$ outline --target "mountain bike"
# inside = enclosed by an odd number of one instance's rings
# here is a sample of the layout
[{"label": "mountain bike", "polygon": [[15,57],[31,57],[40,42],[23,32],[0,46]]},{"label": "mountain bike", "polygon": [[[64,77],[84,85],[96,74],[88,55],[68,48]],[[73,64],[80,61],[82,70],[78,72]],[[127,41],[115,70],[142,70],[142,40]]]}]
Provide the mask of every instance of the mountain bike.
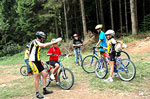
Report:
[{"label": "mountain bike", "polygon": [[[118,55],[115,60],[114,72],[117,73],[121,80],[126,81],[131,81],[133,78],[134,80],[134,78],[136,74],[136,69],[134,63],[129,59],[121,59]],[[95,65],[96,65],[95,68],[95,72],[98,78],[102,78],[101,79],[105,78],[106,74],[107,76],[108,70],[108,64],[110,64],[109,55],[106,53],[103,54],[104,57],[102,57],[97,61]]]},{"label": "mountain bike", "polygon": [[[58,55],[60,56],[59,59],[58,64],[59,62],[60,68],[60,69],[58,73],[58,82],[60,83],[59,86],[63,89],[65,90],[69,90],[71,87],[72,89],[72,87],[74,83],[74,77],[73,72],[69,69],[64,67],[61,62],[64,58],[64,55]],[[52,81],[50,77],[51,73],[51,72],[53,68],[52,66],[48,64],[50,62],[46,61],[48,62],[45,62],[45,66],[46,64],[49,68],[46,69],[48,73],[48,76],[46,80],[46,87],[48,87],[53,80]],[[42,77],[40,77],[40,82],[42,85]]]},{"label": "mountain bike", "polygon": [[[97,53],[101,51],[96,51],[96,47],[92,47],[93,53],[92,55],[89,55],[85,57],[82,61],[82,62],[81,66],[84,71],[88,73],[94,73],[95,71],[95,66],[96,62],[100,59],[100,57]],[[130,57],[127,52],[120,50],[117,52],[117,56],[123,59],[126,58],[130,60]],[[98,49],[101,47],[97,47]]]}]

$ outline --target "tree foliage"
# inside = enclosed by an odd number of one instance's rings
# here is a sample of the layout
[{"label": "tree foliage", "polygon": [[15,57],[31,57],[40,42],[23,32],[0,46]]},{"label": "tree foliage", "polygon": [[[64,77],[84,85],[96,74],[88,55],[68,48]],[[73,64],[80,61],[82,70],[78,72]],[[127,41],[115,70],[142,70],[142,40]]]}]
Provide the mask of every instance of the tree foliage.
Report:
[{"label": "tree foliage", "polygon": [[[8,53],[10,54],[11,50],[13,51],[13,49],[18,50],[22,47],[18,47],[23,46],[35,38],[35,35],[36,31],[44,31],[47,35],[48,38],[47,41],[50,41],[52,37],[56,37],[60,36],[66,39],[66,33],[68,33],[67,35],[69,39],[71,39],[73,34],[77,33],[81,36],[83,36],[83,26],[82,21],[83,21],[82,17],[83,11],[81,11],[81,5],[80,0],[0,0],[0,46],[1,54],[0,56],[6,55]],[[119,5],[119,0],[82,0],[84,5],[85,20],[85,25],[87,26],[87,30],[95,31],[94,27],[98,24],[102,24],[101,23],[105,24],[105,30],[112,28],[111,23],[113,22],[113,27],[115,31],[119,31],[121,27],[128,27],[128,29],[123,29],[127,31],[127,30],[131,31],[131,23],[130,0],[124,0],[120,3]],[[137,7],[138,25],[141,25],[140,29],[143,30],[150,30],[149,19],[150,8],[149,7],[150,3],[149,0],[136,0]],[[119,7],[121,3],[121,9],[120,11],[122,11],[121,15],[119,15]],[[122,26],[118,25],[120,24],[120,17],[122,17]],[[12,48],[12,44],[14,46],[19,46],[15,48],[17,48],[18,49]],[[113,13],[113,20],[112,22],[111,14],[109,13]],[[66,28],[66,24],[64,23],[68,23],[68,28]],[[124,8],[125,4],[126,4],[127,9]],[[9,49],[10,49],[9,52],[4,50]],[[65,4],[65,11],[64,8],[64,2]],[[110,10],[111,7],[114,10]],[[127,12],[125,17],[125,11]],[[111,6],[110,8],[110,4],[111,2]],[[127,18],[128,20],[125,19]]]}]

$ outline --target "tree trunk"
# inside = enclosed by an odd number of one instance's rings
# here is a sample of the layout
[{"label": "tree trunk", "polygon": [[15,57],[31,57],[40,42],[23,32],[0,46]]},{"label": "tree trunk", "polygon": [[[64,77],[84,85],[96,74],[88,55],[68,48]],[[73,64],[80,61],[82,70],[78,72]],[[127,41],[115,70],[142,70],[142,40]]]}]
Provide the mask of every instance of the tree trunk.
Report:
[{"label": "tree trunk", "polygon": [[136,21],[137,23],[136,18],[136,13],[135,0],[130,0],[130,4],[131,16],[132,29],[132,33],[133,35],[137,34],[138,29],[137,28],[136,23],[137,25]]},{"label": "tree trunk", "polygon": [[[138,29],[138,19],[137,6],[137,0],[135,0],[135,8],[136,20],[136,24],[137,22],[136,26],[137,28]],[[139,31],[137,30],[137,32]]]},{"label": "tree trunk", "polygon": [[75,4],[74,9],[75,20],[76,32],[77,33],[79,33],[79,30],[77,17],[77,8]]},{"label": "tree trunk", "polygon": [[[58,37],[59,36],[58,31],[58,22],[56,16],[55,19],[55,25],[56,33],[56,37]],[[57,17],[57,14],[56,15]]]},{"label": "tree trunk", "polygon": [[119,0],[119,10],[120,22],[120,31],[122,34],[122,13],[121,4],[121,0]]},{"label": "tree trunk", "polygon": [[145,0],[143,0],[143,13],[144,25],[144,32],[145,30]]},{"label": "tree trunk", "polygon": [[103,8],[103,4],[102,0],[100,0],[100,21],[103,25],[103,29],[105,32],[105,28],[104,17]]},{"label": "tree trunk", "polygon": [[86,19],[84,7],[84,0],[80,0],[81,10],[82,17],[83,29],[83,33],[84,31],[83,36],[84,37],[87,32]]},{"label": "tree trunk", "polygon": [[63,0],[64,8],[64,13],[65,19],[66,31],[66,36],[67,42],[69,40],[69,36],[68,27],[67,15],[66,8],[66,0]]},{"label": "tree trunk", "polygon": [[112,0],[110,0],[110,8],[111,20],[111,26],[114,31],[114,24],[113,11],[112,4]]},{"label": "tree trunk", "polygon": [[99,17],[98,8],[98,4],[97,6],[98,2],[99,1],[95,0],[96,8],[96,14],[97,24],[99,24]]},{"label": "tree trunk", "polygon": [[125,8],[125,16],[126,28],[126,33],[128,33],[128,24],[127,11],[127,0],[124,0]]}]

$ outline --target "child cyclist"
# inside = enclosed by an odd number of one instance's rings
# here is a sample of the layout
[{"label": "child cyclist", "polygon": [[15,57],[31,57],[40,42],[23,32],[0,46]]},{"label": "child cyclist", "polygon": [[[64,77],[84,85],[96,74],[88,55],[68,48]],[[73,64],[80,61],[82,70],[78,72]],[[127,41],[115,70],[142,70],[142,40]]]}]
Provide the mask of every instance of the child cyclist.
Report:
[{"label": "child cyclist", "polygon": [[24,59],[26,60],[24,60],[27,66],[27,69],[28,75],[32,75],[29,73],[31,72],[29,64],[29,49],[30,45],[28,44],[26,45],[25,58]]},{"label": "child cyclist", "polygon": [[[100,46],[105,47],[107,47],[106,38],[105,34],[102,30],[103,26],[104,25],[100,24],[95,27],[95,28],[99,34],[99,40],[97,44],[96,43],[96,47]],[[102,56],[105,52],[107,50],[100,48],[100,55]]]},{"label": "child cyclist", "polygon": [[[59,84],[57,76],[57,71],[59,68],[60,67],[58,61],[59,55],[61,55],[61,52],[58,46],[57,47],[57,43],[54,43],[52,47],[48,50],[47,55],[50,56],[49,59],[49,64],[53,66],[54,68],[54,69],[50,77],[53,81],[55,78],[56,81],[56,85],[60,85]],[[55,42],[58,40],[56,39],[52,39],[51,42]]]},{"label": "child cyclist", "polygon": [[108,41],[107,42],[107,51],[110,57],[110,63],[111,69],[109,77],[105,80],[103,81],[108,82],[113,82],[113,79],[112,79],[114,71],[115,59],[116,55],[115,46],[117,43],[121,43],[121,49],[122,47],[122,42],[120,41],[115,40],[114,38],[115,32],[112,30],[108,30],[108,32],[107,30],[105,34],[106,36]]}]

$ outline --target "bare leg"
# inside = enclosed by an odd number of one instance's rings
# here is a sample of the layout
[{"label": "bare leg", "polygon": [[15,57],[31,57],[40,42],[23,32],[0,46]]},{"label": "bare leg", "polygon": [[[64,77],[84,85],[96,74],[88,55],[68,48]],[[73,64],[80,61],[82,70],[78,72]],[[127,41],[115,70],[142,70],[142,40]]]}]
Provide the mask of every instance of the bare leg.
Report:
[{"label": "bare leg", "polygon": [[40,74],[35,74],[34,77],[34,81],[35,91],[38,92],[39,92],[39,86]]},{"label": "bare leg", "polygon": [[46,86],[46,79],[48,75],[48,74],[44,69],[41,73],[43,79],[42,80],[43,88],[47,87]]},{"label": "bare leg", "polygon": [[59,68],[60,67],[58,63],[57,64],[56,62],[55,67],[53,71],[53,74],[55,74]]},{"label": "bare leg", "polygon": [[54,74],[56,82],[58,82],[57,71],[55,75]]},{"label": "bare leg", "polygon": [[114,72],[114,64],[115,62],[114,61],[110,61],[111,70],[110,73],[110,77],[112,77]]}]

